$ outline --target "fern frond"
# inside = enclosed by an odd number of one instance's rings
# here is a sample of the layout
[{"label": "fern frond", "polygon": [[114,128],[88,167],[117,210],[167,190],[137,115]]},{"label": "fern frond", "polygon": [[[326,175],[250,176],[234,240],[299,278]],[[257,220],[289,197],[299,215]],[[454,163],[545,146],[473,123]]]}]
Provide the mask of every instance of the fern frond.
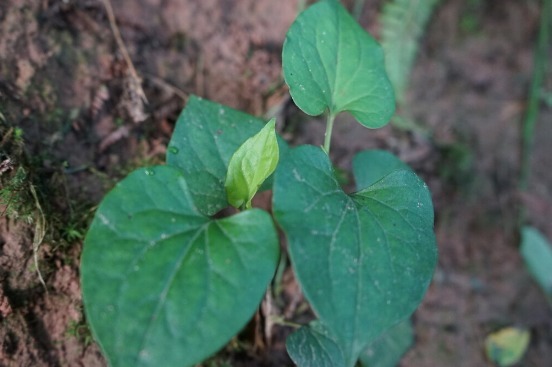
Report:
[{"label": "fern frond", "polygon": [[382,38],[381,43],[385,53],[385,60],[387,72],[391,82],[395,90],[396,97],[399,104],[403,101],[405,91],[408,86],[410,74],[419,46],[419,40],[433,11],[439,0],[389,0],[384,6],[381,18],[382,28]]}]

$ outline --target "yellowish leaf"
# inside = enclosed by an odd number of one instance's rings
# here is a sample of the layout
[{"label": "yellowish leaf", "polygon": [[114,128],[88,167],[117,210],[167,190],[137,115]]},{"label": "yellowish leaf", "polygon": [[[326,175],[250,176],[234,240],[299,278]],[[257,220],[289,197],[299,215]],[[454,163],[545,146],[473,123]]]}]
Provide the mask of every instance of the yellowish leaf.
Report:
[{"label": "yellowish leaf", "polygon": [[530,334],[527,330],[511,327],[507,327],[488,335],[485,341],[485,349],[488,358],[502,367],[506,367],[511,366],[521,360],[529,344]]}]

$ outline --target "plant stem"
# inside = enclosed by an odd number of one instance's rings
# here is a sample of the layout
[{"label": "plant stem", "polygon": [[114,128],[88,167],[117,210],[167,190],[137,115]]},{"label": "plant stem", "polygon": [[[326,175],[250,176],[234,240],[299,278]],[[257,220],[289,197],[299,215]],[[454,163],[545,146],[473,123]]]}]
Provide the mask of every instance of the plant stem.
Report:
[{"label": "plant stem", "polygon": [[327,118],[327,122],[325,136],[324,145],[324,149],[329,156],[330,150],[331,139],[335,115],[329,113]]},{"label": "plant stem", "polygon": [[[552,0],[543,0],[541,15],[539,34],[534,56],[534,67],[530,92],[529,91],[528,105],[522,125],[521,160],[519,184],[519,190],[522,192],[527,192],[530,175],[530,171],[531,157],[534,140],[534,132],[537,120],[539,110],[540,92],[546,69],[547,53],[549,45],[550,33],[550,21],[552,17]],[[520,227],[525,223],[526,208],[522,204],[518,219],[518,223]]]}]

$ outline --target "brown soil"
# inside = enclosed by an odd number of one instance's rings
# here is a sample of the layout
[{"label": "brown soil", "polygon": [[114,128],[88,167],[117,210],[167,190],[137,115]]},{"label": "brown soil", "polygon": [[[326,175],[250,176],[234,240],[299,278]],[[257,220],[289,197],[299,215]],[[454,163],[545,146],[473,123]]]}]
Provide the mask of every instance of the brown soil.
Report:
[{"label": "brown soil", "polygon": [[[102,1],[3,0],[0,4],[0,159],[7,155],[15,161],[9,176],[20,166],[28,170],[27,195],[33,183],[40,208],[32,201],[26,217],[16,220],[0,216],[0,366],[106,366],[100,352],[90,337],[82,311],[79,278],[79,260],[85,229],[99,200],[115,182],[137,166],[163,161],[165,149],[186,96],[191,93],[259,115],[276,110],[283,135],[293,143],[321,144],[324,126],[320,120],[303,116],[293,108],[281,79],[281,48],[285,33],[296,15],[297,1],[253,0],[111,0],[121,34],[143,84],[148,103],[144,104],[111,30]],[[432,190],[436,212],[436,229],[440,254],[438,268],[426,298],[414,316],[416,343],[401,362],[403,366],[488,366],[482,348],[485,336],[501,326],[516,325],[529,328],[533,338],[522,365],[547,367],[552,359],[552,311],[528,274],[518,254],[517,213],[520,204],[528,208],[528,221],[552,239],[552,188],[552,124],[552,107],[542,104],[532,163],[533,172],[529,192],[521,196],[516,187],[519,168],[520,124],[524,115],[533,66],[533,52],[539,21],[539,2],[505,0],[500,2],[448,0],[441,3],[422,41],[407,100],[409,116],[431,131],[431,138],[389,127],[374,131],[362,128],[348,116],[341,116],[336,124],[332,152],[335,163],[348,170],[353,154],[367,148],[387,148],[398,154],[422,175]],[[263,343],[255,343],[255,321],[245,332],[218,355],[216,362],[227,361],[234,366],[292,366],[285,352],[284,339],[291,329],[274,324]],[[290,270],[283,279],[282,308],[273,311],[301,323],[310,316]],[[383,1],[367,1],[361,22],[373,34],[379,34],[378,16]],[[34,262],[33,239],[40,230],[36,225],[40,209],[46,216],[46,235],[36,253],[46,289],[42,285]],[[15,150],[13,127],[22,128],[24,149]],[[552,90],[552,81],[549,75],[545,90]]]}]

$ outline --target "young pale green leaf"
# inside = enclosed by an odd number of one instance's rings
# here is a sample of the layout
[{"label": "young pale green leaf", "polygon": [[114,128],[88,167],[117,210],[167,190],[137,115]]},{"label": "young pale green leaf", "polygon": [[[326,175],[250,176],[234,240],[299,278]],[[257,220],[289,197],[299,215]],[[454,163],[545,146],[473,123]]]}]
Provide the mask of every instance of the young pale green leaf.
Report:
[{"label": "young pale green leaf", "polygon": [[279,156],[279,152],[275,129],[275,119],[273,119],[264,126],[264,128],[255,135],[246,140],[233,155],[229,162],[228,171],[225,184],[229,204],[237,208],[251,208],[251,200],[265,180],[274,172],[278,163]]},{"label": "young pale green leaf", "polygon": [[353,160],[353,170],[356,182],[357,190],[361,190],[375,183],[392,172],[399,169],[403,169],[410,170],[409,166],[403,162],[397,157],[388,151],[380,150],[369,150],[358,153]]},{"label": "young pale green leaf", "polygon": [[334,336],[344,354],[347,367],[353,366],[360,354],[368,344],[393,325],[409,316],[420,302],[429,284],[435,267],[437,255],[433,230],[433,207],[427,186],[411,171],[401,170],[393,172],[369,187],[352,195],[346,195],[337,182],[327,155],[319,148],[304,146],[292,150],[282,159],[276,173],[273,189],[273,209],[275,217],[287,236],[291,259],[297,276],[305,295],[321,321]]},{"label": "young pale green leaf", "polygon": [[290,89],[290,93],[296,105],[309,115],[318,115],[327,110],[333,116],[342,111],[349,111],[364,127],[377,128],[386,124],[394,113],[395,105],[393,89],[386,75],[382,49],[372,37],[360,27],[337,0],[324,0],[313,5],[299,15],[288,31],[283,48],[283,64],[284,78]]},{"label": "young pale green leaf", "polygon": [[288,353],[295,364],[300,367],[345,367],[345,362],[343,354],[340,347],[329,333],[327,329],[318,321],[313,321],[307,326],[302,327],[289,336],[286,341],[286,346]]},{"label": "young pale green leaf", "polygon": [[[265,121],[222,105],[190,95],[187,105],[179,117],[173,134],[167,150],[167,164],[180,168],[184,172],[188,186],[195,204],[200,212],[206,215],[213,215],[228,206],[225,182],[229,162],[232,156],[236,151],[247,139],[256,134],[265,126]],[[281,154],[286,147],[282,139],[278,139]]]},{"label": "young pale green leaf", "polygon": [[396,367],[405,353],[406,353],[413,343],[414,339],[413,329],[410,320],[405,320],[392,328],[370,344],[360,355],[360,363],[361,367]]},{"label": "young pale green leaf", "polygon": [[521,253],[530,272],[547,296],[552,300],[552,246],[544,236],[536,229],[532,227],[524,227],[522,231],[522,236]]},{"label": "young pale green leaf", "polygon": [[112,367],[193,366],[219,349],[245,325],[256,309],[274,273],[279,253],[278,239],[271,217],[264,211],[253,209],[228,218],[213,220],[201,214],[196,207],[184,176],[178,169],[168,166],[159,166],[135,171],[117,185],[102,201],[85,240],[81,266],[81,279],[86,316],[94,335]]}]

